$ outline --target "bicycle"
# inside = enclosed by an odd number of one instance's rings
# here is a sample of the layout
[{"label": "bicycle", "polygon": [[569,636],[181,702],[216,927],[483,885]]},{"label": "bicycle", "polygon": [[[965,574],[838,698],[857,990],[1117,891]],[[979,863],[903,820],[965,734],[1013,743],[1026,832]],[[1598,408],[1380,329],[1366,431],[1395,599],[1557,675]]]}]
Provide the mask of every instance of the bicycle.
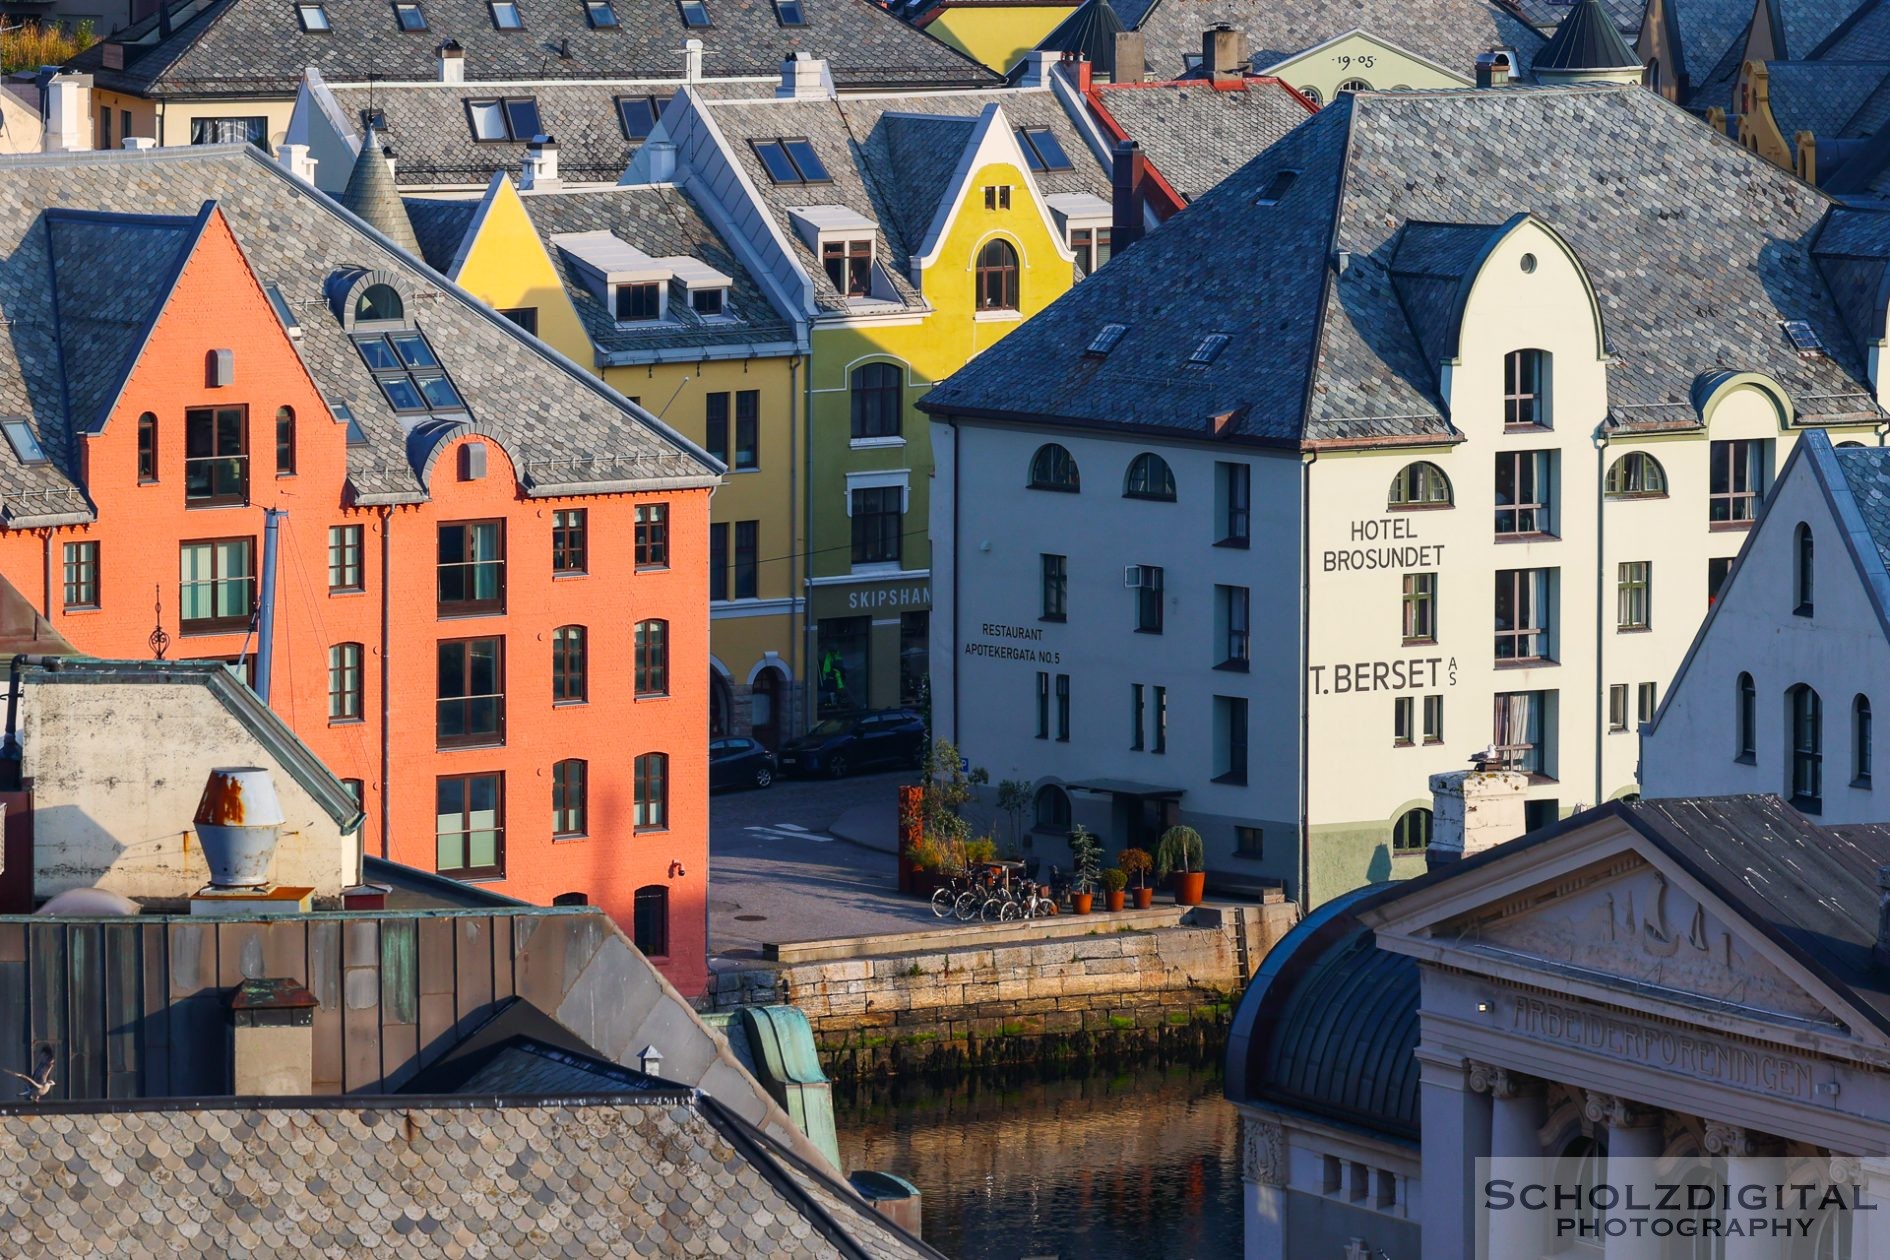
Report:
[{"label": "bicycle", "polygon": [[967,870],[961,870],[950,875],[946,884],[935,890],[930,900],[932,909],[935,916],[942,919],[954,915],[958,898],[970,889],[973,874]]}]

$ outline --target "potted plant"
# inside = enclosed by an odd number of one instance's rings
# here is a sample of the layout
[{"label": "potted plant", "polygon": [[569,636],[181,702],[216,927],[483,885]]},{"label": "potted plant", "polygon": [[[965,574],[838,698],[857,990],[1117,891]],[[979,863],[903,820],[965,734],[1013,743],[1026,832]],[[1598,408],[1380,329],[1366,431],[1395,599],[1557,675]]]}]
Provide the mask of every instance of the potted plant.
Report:
[{"label": "potted plant", "polygon": [[1127,875],[1121,869],[1112,867],[1102,872],[1102,881],[1106,894],[1106,908],[1111,912],[1124,910]]},{"label": "potted plant", "polygon": [[1134,905],[1137,909],[1150,909],[1154,889],[1149,883],[1149,875],[1153,868],[1153,860],[1147,852],[1138,848],[1126,848],[1118,854],[1118,866],[1126,876],[1136,881],[1133,891]]},{"label": "potted plant", "polygon": [[1068,840],[1073,859],[1072,901],[1076,914],[1088,914],[1092,911],[1094,894],[1100,879],[1101,842],[1079,822],[1069,834]]},{"label": "potted plant", "polygon": [[1203,899],[1205,875],[1202,869],[1204,862],[1202,839],[1199,833],[1190,827],[1178,825],[1169,828],[1160,838],[1155,856],[1158,878],[1167,878],[1172,872],[1174,876],[1175,904],[1185,906],[1198,906]]}]

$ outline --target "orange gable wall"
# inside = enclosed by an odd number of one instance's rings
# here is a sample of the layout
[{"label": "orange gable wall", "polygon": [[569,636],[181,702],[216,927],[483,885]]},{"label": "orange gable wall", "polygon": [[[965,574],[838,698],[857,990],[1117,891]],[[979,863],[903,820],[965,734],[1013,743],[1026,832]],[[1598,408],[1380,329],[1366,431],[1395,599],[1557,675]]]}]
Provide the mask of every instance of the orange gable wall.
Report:
[{"label": "orange gable wall", "polygon": [[[211,538],[252,537],[261,574],[265,506],[288,512],[279,525],[273,706],[339,777],[362,780],[366,850],[427,870],[435,869],[435,775],[496,772],[505,774],[505,879],[488,883],[493,890],[541,904],[564,892],[584,892],[630,931],[633,892],[650,883],[669,888],[669,957],[658,964],[685,994],[706,986],[707,795],[708,617],[706,549],[709,491],[528,501],[499,443],[473,436],[451,443],[434,466],[430,503],[390,509],[345,508],[346,430],[333,421],[223,218],[213,212],[102,433],[83,440],[82,471],[99,519],[88,527],[0,532],[0,568],[84,653],[148,659],[154,623],[171,636],[167,658],[235,657],[246,646],[243,632],[182,635],[178,619],[180,542]],[[499,748],[435,750],[436,641],[494,634],[506,637],[506,742]],[[441,620],[436,613],[437,524],[493,517],[506,521],[507,605],[504,614]],[[184,505],[184,409],[248,404],[249,505],[186,509]],[[551,630],[566,623],[586,625],[589,639],[589,703],[552,706]],[[569,756],[589,761],[588,838],[553,842],[551,766]],[[634,700],[632,637],[635,621],[660,616],[670,621],[670,696]],[[670,755],[669,828],[660,833],[633,834],[633,759],[652,750]],[[363,721],[328,721],[328,647],[344,641],[363,644]],[[589,575],[551,578],[551,513],[564,506],[589,510]],[[68,611],[63,606],[62,544],[83,539],[100,542],[100,608]],[[638,502],[667,502],[670,510],[670,569],[637,573],[634,564],[634,511]],[[329,593],[328,528],[362,524],[365,592]],[[159,419],[159,476],[155,484],[137,483],[137,421],[146,410]],[[286,404],[297,416],[296,473],[275,475],[275,415]],[[458,448],[471,441],[488,447],[484,480],[460,481]],[[234,351],[234,382],[217,390],[207,386],[207,351]],[[388,721],[383,724],[383,664],[388,672]],[[304,321],[331,317],[324,310],[299,312]],[[391,590],[382,583],[384,553],[392,575]]]}]

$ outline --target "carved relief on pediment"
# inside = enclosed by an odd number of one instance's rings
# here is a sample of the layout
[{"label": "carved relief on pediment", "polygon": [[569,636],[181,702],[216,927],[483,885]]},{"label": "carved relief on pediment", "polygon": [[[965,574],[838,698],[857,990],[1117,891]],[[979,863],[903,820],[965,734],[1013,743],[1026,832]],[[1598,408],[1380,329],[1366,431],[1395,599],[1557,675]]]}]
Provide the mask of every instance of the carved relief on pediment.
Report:
[{"label": "carved relief on pediment", "polygon": [[1549,896],[1525,898],[1516,910],[1467,926],[1463,939],[1630,981],[1784,1014],[1829,1022],[1831,1013],[1762,953],[1760,946],[1671,883],[1655,868],[1642,864],[1604,878],[1569,880]]}]

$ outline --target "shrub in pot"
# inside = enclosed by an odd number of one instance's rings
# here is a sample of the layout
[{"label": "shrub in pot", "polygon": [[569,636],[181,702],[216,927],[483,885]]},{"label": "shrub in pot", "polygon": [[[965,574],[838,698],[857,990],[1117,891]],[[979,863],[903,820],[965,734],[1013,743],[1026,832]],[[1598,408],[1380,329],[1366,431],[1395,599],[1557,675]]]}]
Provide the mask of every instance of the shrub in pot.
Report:
[{"label": "shrub in pot", "polygon": [[1072,854],[1072,903],[1077,914],[1091,913],[1094,894],[1100,881],[1101,842],[1079,822],[1069,834],[1068,841]]},{"label": "shrub in pot", "polygon": [[1127,876],[1120,868],[1109,868],[1102,873],[1102,881],[1106,894],[1106,908],[1110,911],[1121,911],[1124,907]]},{"label": "shrub in pot", "polygon": [[1148,880],[1153,867],[1153,859],[1145,850],[1133,847],[1122,850],[1118,856],[1118,866],[1128,878],[1134,881],[1133,895],[1135,908],[1148,909],[1152,903],[1153,889]]},{"label": "shrub in pot", "polygon": [[1158,878],[1174,877],[1175,904],[1186,906],[1199,905],[1203,898],[1205,875],[1202,869],[1204,862],[1202,839],[1199,833],[1190,827],[1178,825],[1169,828],[1160,838],[1155,856]]}]

